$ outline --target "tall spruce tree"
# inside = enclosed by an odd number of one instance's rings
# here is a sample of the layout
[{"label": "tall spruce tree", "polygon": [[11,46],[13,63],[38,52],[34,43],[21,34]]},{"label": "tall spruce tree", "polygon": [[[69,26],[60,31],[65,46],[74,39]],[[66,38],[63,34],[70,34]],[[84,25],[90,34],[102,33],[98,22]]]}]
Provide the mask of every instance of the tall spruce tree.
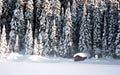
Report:
[{"label": "tall spruce tree", "polygon": [[25,34],[25,23],[23,11],[23,4],[24,6],[23,0],[17,0],[16,5],[16,9],[14,10],[13,21],[14,22],[16,23],[17,29],[16,33],[18,34],[19,38],[19,50],[21,51],[25,49],[24,45],[24,41],[25,37],[24,38]]},{"label": "tall spruce tree", "polygon": [[58,56],[59,52],[58,53],[59,47],[59,43],[61,32],[60,34],[61,28],[60,30],[61,26],[59,25],[60,23],[60,5],[61,7],[59,0],[53,0],[51,8],[52,14],[52,16],[50,16],[54,19],[51,19],[52,23],[51,26],[52,24],[51,37],[50,35],[51,45],[51,54],[54,56]]},{"label": "tall spruce tree", "polygon": [[69,57],[73,56],[74,52],[73,47],[73,35],[72,37],[73,31],[73,26],[71,18],[70,5],[69,1],[68,4],[68,8],[66,10],[66,14],[65,12],[66,19],[65,32],[65,38],[64,42],[65,48],[64,47],[65,52],[65,56],[68,57]]},{"label": "tall spruce tree", "polygon": [[108,56],[113,57],[114,57],[115,53],[115,42],[117,34],[117,30],[118,26],[117,28],[118,24],[118,5],[117,1],[112,1],[110,11],[110,17],[109,30],[108,43],[108,49],[109,51]]},{"label": "tall spruce tree", "polygon": [[33,37],[32,26],[31,24],[28,20],[27,24],[27,28],[25,38],[25,50],[26,50],[25,54],[29,55],[33,54],[33,39],[32,35]]},{"label": "tall spruce tree", "polygon": [[[73,0],[73,2],[71,8],[71,15],[72,19],[71,17],[73,26],[74,30],[73,28],[74,32],[73,30],[73,48],[75,51],[76,54],[78,51],[78,44],[79,40],[78,31],[79,26],[78,28],[76,21],[77,23],[77,9],[76,11],[77,5],[76,0]],[[78,12],[81,13],[82,13],[82,11]]]},{"label": "tall spruce tree", "polygon": [[102,51],[101,46],[102,45],[101,42],[102,42],[101,35],[101,15],[100,8],[97,6],[96,5],[93,13],[94,18],[93,16],[94,20],[94,26],[93,39],[93,48],[95,52],[95,54],[100,55],[101,55],[101,49]]},{"label": "tall spruce tree", "polygon": [[10,25],[11,23],[11,30],[9,36],[9,48],[10,52],[14,52],[15,51],[14,47],[15,49],[16,38],[17,30],[17,26],[16,21],[13,20],[15,19],[12,19]]},{"label": "tall spruce tree", "polygon": [[110,1],[108,0],[109,1],[105,1],[105,8],[103,17],[104,21],[103,28],[104,26],[103,30],[103,34],[102,37],[103,35],[102,40],[102,56],[105,58],[108,54],[108,41],[109,29],[108,31],[109,27],[109,23],[110,19],[109,17],[110,13],[109,15],[110,9]]},{"label": "tall spruce tree", "polygon": [[0,53],[4,54],[9,52],[9,51],[6,38],[6,33],[5,24],[2,29],[2,33],[0,43]]},{"label": "tall spruce tree", "polygon": [[64,50],[64,42],[65,36],[64,38],[65,34],[64,31],[65,33],[65,21],[64,10],[65,9],[61,8],[61,13],[60,11],[61,15],[60,17],[61,19],[60,23],[61,27],[60,29],[62,30],[60,31],[61,35],[59,45],[59,49],[58,54],[59,52],[59,56],[64,57],[65,57]]},{"label": "tall spruce tree", "polygon": [[91,29],[90,22],[90,17],[89,19],[90,15],[86,13],[86,5],[84,5],[84,12],[82,20],[82,22],[79,33],[80,36],[79,41],[79,51],[82,52],[90,54],[91,48],[91,31],[90,27]]},{"label": "tall spruce tree", "polygon": [[24,54],[33,54],[33,30],[32,32],[33,24],[33,9],[34,11],[33,4],[33,0],[29,0],[26,2],[25,15],[25,21],[27,26],[26,30],[25,41],[25,45],[26,53]]},{"label": "tall spruce tree", "polygon": [[[120,18],[118,18],[118,24],[117,35],[115,43],[116,47],[115,51],[115,55],[118,57],[120,57]],[[120,11],[120,10],[120,4],[118,8],[119,8],[118,10]],[[117,16],[120,17],[120,12],[118,12],[119,15]]]}]

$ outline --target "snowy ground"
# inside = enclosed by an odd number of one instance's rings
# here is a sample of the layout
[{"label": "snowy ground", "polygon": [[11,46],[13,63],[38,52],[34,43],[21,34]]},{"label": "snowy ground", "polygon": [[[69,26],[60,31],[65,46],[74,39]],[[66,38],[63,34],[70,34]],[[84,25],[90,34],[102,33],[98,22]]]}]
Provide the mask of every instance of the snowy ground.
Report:
[{"label": "snowy ground", "polygon": [[108,60],[100,59],[97,60],[93,59],[88,59],[84,61],[74,62],[73,59],[54,58],[48,57],[34,56],[36,55],[32,56],[25,56],[13,53],[14,54],[12,54],[5,56],[1,56],[0,59],[0,75],[120,75],[120,60],[106,59]]}]

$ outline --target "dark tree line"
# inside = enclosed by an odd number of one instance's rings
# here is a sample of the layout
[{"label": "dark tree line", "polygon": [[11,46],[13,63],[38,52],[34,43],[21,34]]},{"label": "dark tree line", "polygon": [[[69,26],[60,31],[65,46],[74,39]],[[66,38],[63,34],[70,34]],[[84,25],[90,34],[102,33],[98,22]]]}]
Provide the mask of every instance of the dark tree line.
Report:
[{"label": "dark tree line", "polygon": [[[120,1],[118,0],[0,0],[0,37],[1,41],[0,46],[1,47],[0,52],[18,52],[20,53],[29,55],[33,54],[45,56],[49,56],[72,57],[75,53],[82,52],[87,53],[91,56],[88,57],[93,57],[96,55],[103,58],[108,57],[113,57],[115,58],[120,57],[120,12]],[[2,49],[6,47],[6,51]],[[2,44],[5,42],[7,44]],[[6,33],[6,35],[2,35]]]}]

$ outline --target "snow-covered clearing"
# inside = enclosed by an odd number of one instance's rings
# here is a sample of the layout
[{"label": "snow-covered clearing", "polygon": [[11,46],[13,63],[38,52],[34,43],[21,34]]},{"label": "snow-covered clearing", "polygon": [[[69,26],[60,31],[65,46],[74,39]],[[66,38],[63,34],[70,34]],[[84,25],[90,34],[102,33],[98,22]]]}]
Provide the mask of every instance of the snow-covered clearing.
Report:
[{"label": "snow-covered clearing", "polygon": [[120,60],[107,59],[107,60],[101,59],[95,60],[97,59],[88,59],[84,61],[74,62],[73,59],[69,59],[57,58],[48,57],[34,56],[36,55],[30,56],[25,56],[17,54],[13,54],[15,53],[5,56],[2,56],[0,59],[0,75],[120,75]]}]

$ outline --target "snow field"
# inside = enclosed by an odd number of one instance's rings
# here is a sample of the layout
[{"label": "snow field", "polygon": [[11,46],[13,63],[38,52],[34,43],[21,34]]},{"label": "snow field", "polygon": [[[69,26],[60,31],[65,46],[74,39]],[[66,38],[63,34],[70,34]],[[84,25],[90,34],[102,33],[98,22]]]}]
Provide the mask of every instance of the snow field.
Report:
[{"label": "snow field", "polygon": [[0,75],[120,75],[120,60],[108,59],[99,59],[97,60],[93,58],[94,59],[87,59],[84,61],[74,62],[73,59],[62,58],[44,57],[35,55],[29,56],[20,55],[16,53],[11,53],[11,54],[4,56],[0,59]]}]

